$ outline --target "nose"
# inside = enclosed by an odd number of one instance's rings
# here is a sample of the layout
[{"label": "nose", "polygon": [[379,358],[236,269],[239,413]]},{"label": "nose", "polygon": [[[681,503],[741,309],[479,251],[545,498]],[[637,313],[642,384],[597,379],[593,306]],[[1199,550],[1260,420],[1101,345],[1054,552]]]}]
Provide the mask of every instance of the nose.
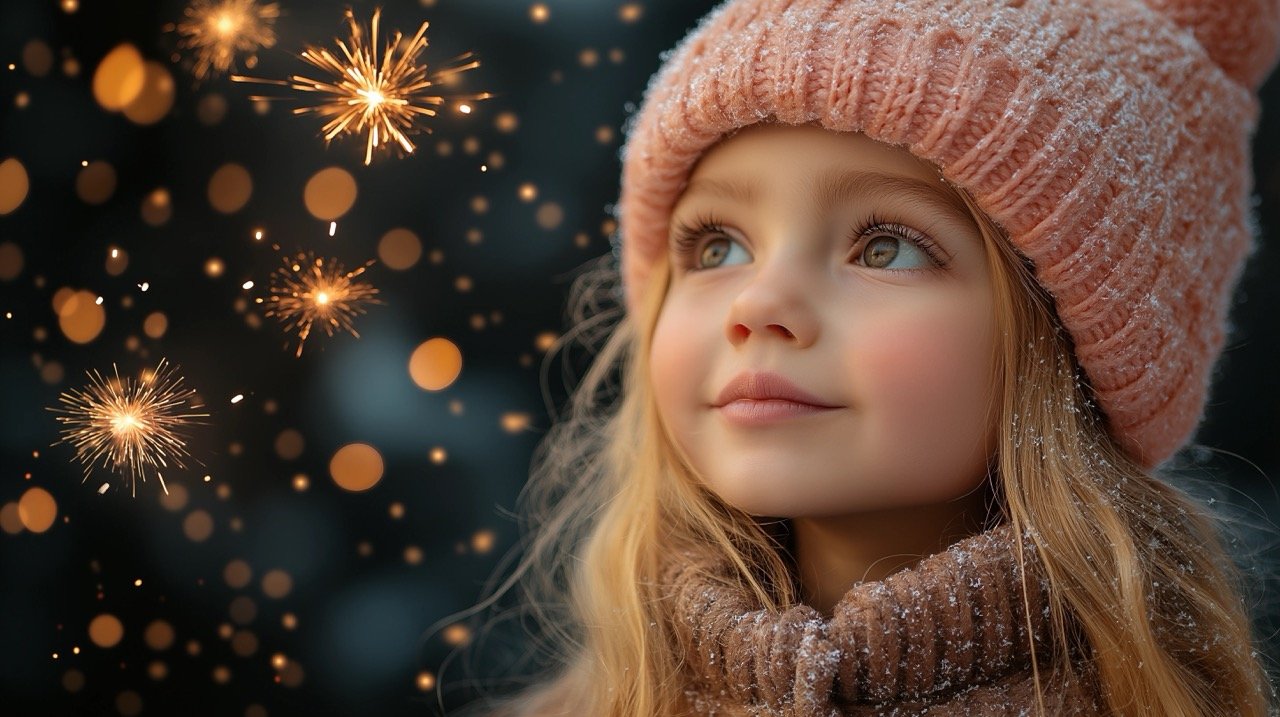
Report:
[{"label": "nose", "polygon": [[817,325],[812,304],[813,298],[811,281],[805,279],[783,259],[770,262],[749,278],[734,298],[726,319],[726,336],[735,347],[745,342],[752,333],[762,331],[766,334],[794,342],[801,347],[809,345],[816,339]]}]

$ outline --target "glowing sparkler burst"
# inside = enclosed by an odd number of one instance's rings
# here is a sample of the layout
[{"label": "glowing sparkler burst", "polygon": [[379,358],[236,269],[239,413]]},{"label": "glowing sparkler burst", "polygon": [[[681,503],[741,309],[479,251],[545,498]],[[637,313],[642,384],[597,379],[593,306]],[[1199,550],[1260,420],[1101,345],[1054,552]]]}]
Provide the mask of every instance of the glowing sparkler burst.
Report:
[{"label": "glowing sparkler burst", "polygon": [[175,26],[182,38],[179,47],[193,49],[195,63],[191,72],[199,79],[227,72],[234,65],[237,53],[249,55],[249,66],[254,64],[253,53],[260,48],[271,48],[277,40],[272,26],[281,14],[277,3],[259,5],[256,0],[195,0],[183,11],[186,18]]},{"label": "glowing sparkler burst", "polygon": [[183,429],[210,414],[190,412],[199,408],[194,389],[184,387],[182,378],[174,367],[162,359],[154,371],[144,371],[140,379],[122,378],[113,363],[113,378],[106,379],[95,370],[87,373],[90,381],[87,387],[64,392],[59,397],[60,407],[48,409],[62,414],[55,419],[63,424],[62,437],[57,443],[69,443],[75,447],[77,460],[83,464],[86,481],[96,462],[119,473],[127,479],[135,496],[137,480],[146,480],[147,474],[153,471],[167,494],[167,489],[160,471],[172,464],[184,469],[183,459],[189,457]]},{"label": "glowing sparkler burst", "polygon": [[365,313],[367,305],[383,303],[375,297],[379,291],[370,284],[356,280],[373,263],[373,259],[349,273],[337,260],[316,257],[311,251],[291,257],[284,257],[282,266],[277,268],[270,276],[270,306],[264,315],[277,317],[287,332],[297,332],[299,341],[296,356],[300,357],[307,339],[316,323],[331,337],[336,330],[344,330],[359,338],[353,323],[354,316]]},{"label": "glowing sparkler burst", "polygon": [[[231,80],[283,85],[302,92],[313,92],[330,96],[316,105],[294,109],[294,114],[314,113],[329,120],[321,129],[326,143],[343,134],[366,134],[365,166],[371,164],[374,149],[388,149],[394,141],[408,154],[416,148],[407,135],[420,129],[430,133],[431,129],[417,124],[420,118],[438,114],[430,105],[438,106],[447,102],[445,97],[426,93],[427,89],[465,71],[479,67],[479,60],[465,61],[475,53],[468,52],[452,60],[452,64],[428,77],[427,66],[418,59],[427,45],[426,33],[429,23],[424,21],[414,36],[405,43],[399,30],[394,32],[379,57],[380,7],[372,14],[371,33],[358,23],[350,9],[346,11],[350,37],[345,41],[335,38],[339,55],[321,47],[309,46],[299,55],[303,60],[330,76],[322,81],[293,74],[287,82],[235,76]],[[482,100],[492,97],[488,92],[475,95],[450,97],[456,100]],[[256,96],[252,100],[267,100],[273,98]]]}]

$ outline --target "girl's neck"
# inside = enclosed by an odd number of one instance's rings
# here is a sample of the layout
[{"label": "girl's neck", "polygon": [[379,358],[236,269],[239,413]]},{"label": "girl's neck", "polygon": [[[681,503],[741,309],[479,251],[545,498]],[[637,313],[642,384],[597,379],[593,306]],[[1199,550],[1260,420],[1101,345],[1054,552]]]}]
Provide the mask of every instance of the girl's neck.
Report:
[{"label": "girl's neck", "polygon": [[830,616],[835,605],[848,590],[859,582],[879,581],[900,570],[912,567],[923,558],[943,550],[956,541],[984,531],[990,495],[985,483],[983,488],[953,502],[832,517],[798,518],[791,519],[789,547],[793,552],[802,600],[825,616]]}]

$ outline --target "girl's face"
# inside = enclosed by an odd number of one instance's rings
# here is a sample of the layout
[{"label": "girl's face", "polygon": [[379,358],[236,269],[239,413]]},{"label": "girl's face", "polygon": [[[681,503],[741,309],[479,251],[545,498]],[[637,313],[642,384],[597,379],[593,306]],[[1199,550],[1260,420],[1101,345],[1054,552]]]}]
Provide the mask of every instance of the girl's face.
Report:
[{"label": "girl's face", "polygon": [[[855,133],[836,133],[814,126],[755,125],[720,143],[701,158],[674,210],[671,222],[671,282],[653,335],[651,369],[658,410],[671,437],[719,498],[755,516],[819,517],[943,503],[969,493],[983,481],[995,436],[988,406],[996,397],[991,374],[995,332],[993,295],[980,232],[961,203],[947,198],[935,169],[905,151]],[[741,372],[776,372],[833,408],[755,424],[733,421],[728,410],[715,407],[722,388]]]}]

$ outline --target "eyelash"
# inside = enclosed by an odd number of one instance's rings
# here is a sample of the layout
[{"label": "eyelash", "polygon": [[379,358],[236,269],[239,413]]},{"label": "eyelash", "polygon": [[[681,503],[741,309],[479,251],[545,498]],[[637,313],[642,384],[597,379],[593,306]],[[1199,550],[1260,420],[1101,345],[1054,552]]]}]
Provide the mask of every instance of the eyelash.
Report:
[{"label": "eyelash", "polygon": [[[889,269],[898,272],[922,272],[945,268],[946,264],[941,252],[934,241],[914,230],[901,224],[889,221],[886,217],[874,212],[850,231],[849,238],[852,247],[857,246],[860,238],[873,229],[879,229],[890,236],[911,243],[923,252],[935,266],[929,268]],[[695,255],[704,236],[708,234],[722,234],[728,236],[723,227],[723,223],[712,214],[696,216],[691,223],[679,222],[675,228],[674,251],[680,267],[687,271],[694,272],[707,270],[694,266]]]}]

